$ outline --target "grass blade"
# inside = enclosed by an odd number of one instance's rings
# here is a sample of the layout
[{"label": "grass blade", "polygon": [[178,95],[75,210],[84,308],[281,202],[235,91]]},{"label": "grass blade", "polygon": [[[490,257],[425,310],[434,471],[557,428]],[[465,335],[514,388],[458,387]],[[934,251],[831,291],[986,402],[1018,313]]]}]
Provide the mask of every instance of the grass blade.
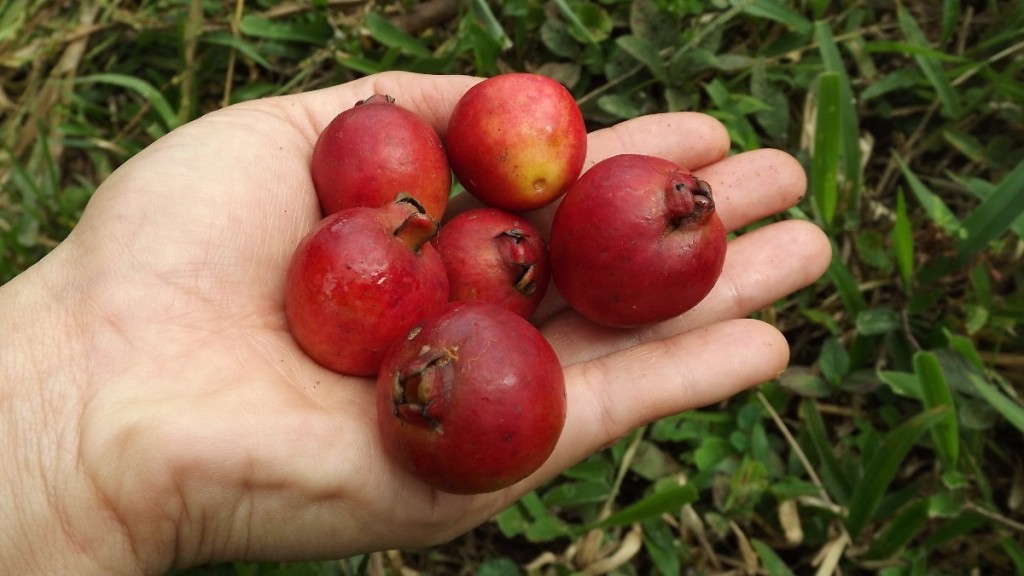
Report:
[{"label": "grass blade", "polygon": [[789,568],[773,549],[763,541],[755,538],[750,541],[757,554],[765,570],[769,576],[795,576]]},{"label": "grass blade", "polygon": [[840,74],[840,88],[841,144],[844,176],[851,195],[849,206],[856,205],[856,196],[860,187],[861,154],[860,147],[860,132],[854,94],[840,53],[831,29],[826,22],[820,21],[815,23],[814,34],[826,71]]},{"label": "grass blade", "polygon": [[928,410],[917,415],[891,431],[886,435],[865,468],[861,481],[854,489],[848,508],[846,527],[852,539],[856,539],[867,524],[871,521],[887,491],[888,487],[906,456],[924,432],[946,417],[948,409],[943,407]]},{"label": "grass blade", "polygon": [[910,220],[907,215],[905,199],[902,187],[897,192],[896,214],[894,226],[892,233],[894,253],[898,271],[899,270],[905,292],[910,293],[913,283],[914,261],[914,243]]},{"label": "grass blade", "polygon": [[493,40],[502,50],[510,48],[513,44],[512,39],[508,36],[500,22],[491,9],[486,0],[474,0],[472,4],[473,13],[484,29]]},{"label": "grass blade", "polygon": [[[945,75],[944,71],[935,59],[915,53],[914,57],[922,71],[935,89],[938,99],[941,104],[943,117],[954,118],[960,116],[960,104],[949,78]],[[898,18],[901,29],[908,42],[924,49],[928,49],[928,41],[918,24],[904,6],[900,5],[898,9]]]},{"label": "grass blade", "polygon": [[419,40],[398,28],[386,18],[375,12],[368,12],[365,17],[363,23],[370,35],[376,40],[385,46],[402,50],[414,56],[429,58],[433,55]]},{"label": "grass blade", "polygon": [[944,202],[917,177],[901,157],[894,156],[911,190],[929,217],[947,233],[953,236],[958,236],[961,228],[959,220]]},{"label": "grass blade", "polygon": [[989,242],[998,238],[1008,231],[1018,217],[1024,212],[1024,161],[1018,163],[1014,170],[997,185],[996,189],[963,220],[963,229],[966,235],[958,247],[957,263],[964,263],[986,247]]},{"label": "grass blade", "polygon": [[842,470],[836,457],[826,432],[824,423],[816,404],[812,401],[804,401],[800,406],[800,415],[805,430],[819,459],[822,480],[832,498],[843,506],[848,500],[852,489],[849,480]]},{"label": "grass blade", "polygon": [[940,407],[948,408],[947,415],[930,429],[931,434],[944,469],[951,472],[956,470],[960,451],[958,422],[952,396],[938,360],[934,354],[927,352],[917,352],[913,358],[914,370],[920,384],[925,407],[929,409]]},{"label": "grass blade", "polygon": [[677,513],[682,506],[694,502],[698,496],[696,488],[690,484],[683,484],[670,486],[652,493],[638,501],[610,515],[600,522],[592,526],[585,527],[584,531],[595,528],[605,528],[630,524],[658,517],[664,513]]},{"label": "grass blade", "polygon": [[1015,568],[1015,572],[1018,574],[1024,573],[1024,546],[1009,536],[1008,536],[999,543],[1012,562]]},{"label": "grass blade", "polygon": [[321,45],[331,37],[332,30],[326,19],[320,18],[303,22],[291,21],[280,21],[250,14],[243,17],[239,23],[240,31],[247,36],[293,42],[299,42],[314,45]]},{"label": "grass blade", "polygon": [[80,77],[75,81],[79,83],[104,83],[126,88],[135,92],[145,99],[157,114],[168,131],[176,128],[179,124],[178,115],[162,93],[149,83],[137,77],[116,73],[99,73]]},{"label": "grass blade", "polygon": [[743,12],[749,15],[772,20],[783,24],[804,35],[812,33],[813,23],[796,10],[776,0],[734,0],[732,5],[742,5]]},{"label": "grass blade", "polygon": [[840,91],[840,79],[838,73],[828,72],[819,75],[817,95],[817,107],[811,177],[812,198],[826,228],[831,226],[838,202],[838,171],[840,144],[841,122],[839,109]]},{"label": "grass blade", "polygon": [[1003,416],[1010,423],[1024,433],[1024,408],[1005,395],[996,387],[977,375],[972,374],[967,376],[975,388],[987,402]]},{"label": "grass blade", "polygon": [[864,556],[865,559],[876,560],[882,560],[890,558],[899,552],[917,536],[928,520],[929,507],[930,503],[927,499],[920,499],[910,504],[895,517],[880,533]]},{"label": "grass blade", "polygon": [[255,46],[240,37],[233,36],[228,33],[220,31],[215,31],[202,36],[201,42],[205,44],[211,44],[224,46],[235,50],[264,69],[269,70],[273,68],[269,61],[265,59]]},{"label": "grass blade", "polygon": [[854,275],[842,260],[841,253],[833,241],[833,256],[826,273],[826,275],[836,288],[847,313],[851,318],[857,318],[861,312],[867,308],[867,303],[856,282]]}]

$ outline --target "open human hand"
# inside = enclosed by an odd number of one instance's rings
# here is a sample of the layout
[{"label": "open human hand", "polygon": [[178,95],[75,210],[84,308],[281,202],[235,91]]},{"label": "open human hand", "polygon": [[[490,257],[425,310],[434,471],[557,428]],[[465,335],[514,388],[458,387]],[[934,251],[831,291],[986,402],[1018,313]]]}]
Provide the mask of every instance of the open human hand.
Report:
[{"label": "open human hand", "polygon": [[[653,419],[714,403],[779,374],[789,360],[787,342],[774,327],[745,316],[818,279],[830,259],[830,244],[818,228],[802,220],[776,222],[732,239],[721,279],[705,301],[678,318],[634,331],[596,327],[571,311],[553,291],[536,316],[565,368],[568,418],[555,452],[537,473],[503,492],[462,497],[433,491],[391,463],[377,440],[373,381],[334,374],[307,359],[290,336],[283,312],[283,283],[291,252],[321,216],[309,174],[309,157],[318,133],[336,114],[375,92],[387,93],[428,120],[443,135],[450,109],[476,78],[391,73],[372,76],[334,88],[236,105],[207,115],[165,136],[120,167],[100,186],[71,236],[41,262],[0,289],[0,503],[0,573],[158,574],[173,568],[227,559],[310,559],[440,543],[465,532],[571,465]],[[661,156],[690,169],[711,184],[722,220],[731,231],[794,206],[806,192],[803,168],[785,152],[763,150],[728,156],[729,138],[722,125],[707,115],[683,112],[644,116],[591,134],[586,166],[623,151]],[[532,215],[545,230],[552,210]]]}]

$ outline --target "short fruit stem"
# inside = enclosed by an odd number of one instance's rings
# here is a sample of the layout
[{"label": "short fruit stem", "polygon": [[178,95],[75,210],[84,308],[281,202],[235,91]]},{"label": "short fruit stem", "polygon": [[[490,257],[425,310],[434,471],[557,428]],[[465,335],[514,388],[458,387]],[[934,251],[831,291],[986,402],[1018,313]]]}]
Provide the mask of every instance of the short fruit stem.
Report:
[{"label": "short fruit stem", "polygon": [[394,235],[401,240],[414,252],[418,253],[423,244],[435,237],[439,229],[439,224],[427,214],[421,204],[410,196],[402,195],[395,201],[396,205],[404,206],[410,213],[394,232]]}]

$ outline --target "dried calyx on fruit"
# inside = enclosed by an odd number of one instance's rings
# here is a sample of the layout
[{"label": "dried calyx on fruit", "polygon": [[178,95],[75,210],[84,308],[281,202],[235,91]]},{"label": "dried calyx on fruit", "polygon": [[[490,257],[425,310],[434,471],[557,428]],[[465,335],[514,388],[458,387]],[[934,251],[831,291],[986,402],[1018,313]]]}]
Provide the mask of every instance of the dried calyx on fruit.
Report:
[{"label": "dried calyx on fruit", "polygon": [[424,319],[387,353],[377,379],[377,419],[385,448],[406,470],[436,489],[453,493],[479,493],[502,489],[532,474],[549,456],[560,435],[566,412],[564,377],[556,354],[538,330],[530,322],[496,305],[479,302],[454,302],[438,313]]}]

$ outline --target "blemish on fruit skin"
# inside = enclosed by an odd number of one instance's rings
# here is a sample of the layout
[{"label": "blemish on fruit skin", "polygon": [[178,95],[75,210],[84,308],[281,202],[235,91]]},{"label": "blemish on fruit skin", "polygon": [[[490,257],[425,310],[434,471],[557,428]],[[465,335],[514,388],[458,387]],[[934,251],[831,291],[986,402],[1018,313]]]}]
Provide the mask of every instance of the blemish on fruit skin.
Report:
[{"label": "blemish on fruit skin", "polygon": [[545,178],[537,178],[533,183],[533,190],[538,193],[543,192],[547,186],[547,182]]}]

